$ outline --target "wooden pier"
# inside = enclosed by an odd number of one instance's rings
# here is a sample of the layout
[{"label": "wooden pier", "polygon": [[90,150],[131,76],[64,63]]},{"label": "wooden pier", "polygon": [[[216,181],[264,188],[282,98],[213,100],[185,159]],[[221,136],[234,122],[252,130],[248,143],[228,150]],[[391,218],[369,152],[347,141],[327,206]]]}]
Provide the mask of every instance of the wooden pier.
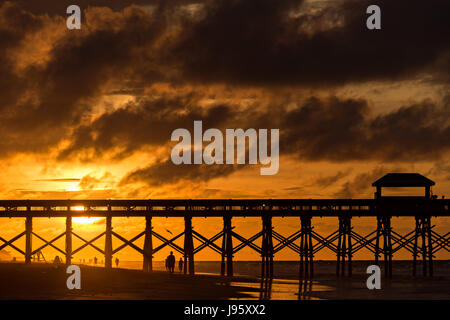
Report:
[{"label": "wooden pier", "polygon": [[[450,231],[441,236],[434,231],[431,222],[432,217],[450,217],[450,200],[414,198],[406,199],[384,199],[325,199],[321,200],[301,199],[262,199],[240,200],[212,199],[198,200],[0,200],[0,218],[25,218],[25,231],[8,240],[0,236],[0,250],[8,246],[25,256],[25,263],[31,263],[31,256],[48,246],[53,247],[65,257],[66,263],[71,264],[72,256],[84,248],[90,246],[105,256],[105,268],[112,268],[112,256],[128,245],[143,255],[144,271],[151,271],[153,255],[165,247],[170,247],[185,257],[185,273],[194,273],[194,255],[208,246],[221,256],[221,273],[229,276],[233,275],[233,256],[245,247],[249,247],[262,256],[262,274],[266,277],[273,277],[273,262],[275,254],[286,247],[299,254],[300,268],[300,277],[312,277],[314,273],[313,264],[313,255],[321,250],[327,248],[334,252],[337,258],[336,271],[337,275],[352,274],[351,258],[359,249],[366,248],[374,254],[374,259],[377,264],[380,256],[384,256],[386,276],[392,276],[392,258],[394,253],[403,248],[412,254],[415,274],[416,270],[415,262],[420,255],[423,261],[423,274],[433,275],[432,260],[435,253],[441,250],[450,251]],[[85,239],[72,230],[72,221],[73,217],[106,217],[105,231],[90,240]],[[41,217],[66,217],[66,231],[47,241],[33,229],[33,218]],[[126,239],[112,230],[112,220],[116,217],[145,217],[144,231],[131,239]],[[168,239],[152,229],[152,217],[183,217],[185,222],[184,231]],[[209,239],[193,229],[192,217],[223,217],[223,230]],[[249,238],[244,237],[233,230],[232,221],[233,217],[259,217],[262,221],[262,230]],[[272,217],[299,217],[299,230],[288,236],[280,235],[272,226]],[[330,235],[324,236],[314,231],[311,221],[312,216],[327,219],[337,218],[338,229]],[[391,217],[414,217],[416,227],[406,235],[401,235],[390,228]],[[351,223],[353,217],[374,217],[375,230],[364,236],[353,231]],[[25,236],[25,252],[13,243]],[[36,237],[45,243],[37,248],[32,248],[32,237]],[[54,242],[65,236],[65,250],[55,246]],[[75,250],[72,245],[73,236],[85,243]],[[92,243],[104,236],[106,241],[103,249]],[[112,237],[120,239],[124,243],[116,248],[112,247]],[[141,249],[133,242],[144,236],[144,245]],[[173,242],[184,236],[184,248]],[[162,244],[153,248],[153,238],[160,240]],[[194,238],[202,244],[194,248]],[[255,242],[262,237],[262,245],[258,246]],[[222,245],[217,244],[221,239]]]},{"label": "wooden pier", "polygon": [[[9,247],[23,255],[27,264],[31,263],[32,257],[49,245],[64,256],[67,264],[71,264],[73,255],[89,246],[105,256],[105,268],[112,268],[112,256],[127,246],[139,252],[143,257],[143,271],[152,271],[153,254],[168,246],[184,256],[184,273],[194,274],[194,260],[195,254],[208,247],[221,256],[221,275],[233,276],[233,257],[245,247],[251,248],[261,256],[261,277],[273,277],[273,263],[276,253],[285,248],[298,253],[300,263],[299,278],[311,278],[314,274],[314,254],[326,248],[336,254],[336,275],[341,276],[352,274],[352,256],[364,247],[374,255],[374,263],[379,265],[379,258],[383,255],[385,276],[392,277],[392,261],[394,253],[403,248],[412,254],[413,274],[417,271],[416,263],[419,257],[423,262],[423,275],[433,275],[433,258],[436,252],[443,250],[450,252],[450,231],[442,236],[433,230],[432,217],[450,217],[450,200],[432,198],[430,191],[431,180],[419,186],[425,186],[425,197],[383,197],[380,190],[383,186],[392,184],[396,186],[411,185],[411,181],[405,183],[382,178],[373,184],[377,189],[374,199],[234,199],[120,200],[0,200],[0,218],[25,218],[25,231],[8,240],[0,236],[0,250]],[[89,240],[82,237],[73,231],[72,222],[73,217],[104,217],[106,221],[104,232]],[[33,217],[64,217],[66,221],[66,231],[47,241],[33,229]],[[144,230],[130,240],[113,231],[112,220],[116,217],[145,217]],[[169,239],[156,232],[152,227],[152,217],[184,217],[184,231]],[[223,229],[209,239],[193,229],[192,217],[223,217]],[[233,217],[259,217],[262,222],[262,230],[251,237],[247,238],[235,232],[232,223]],[[291,235],[285,236],[277,232],[272,225],[273,217],[295,217],[299,219],[299,229]],[[326,219],[337,218],[337,231],[325,236],[315,232],[311,220],[314,216]],[[352,217],[373,217],[376,229],[365,236],[353,231]],[[412,231],[402,236],[391,227],[391,217],[412,217],[416,222]],[[33,249],[32,242],[33,235],[45,243],[41,246]],[[14,243],[25,236],[25,251],[17,247]],[[54,242],[65,236],[65,249],[58,248]],[[85,243],[74,249],[72,245],[73,236]],[[94,242],[104,236],[104,248],[97,247]],[[144,236],[144,244],[142,249],[133,242]],[[113,236],[123,242],[120,246],[113,248]],[[184,247],[177,245],[175,241],[184,236]],[[154,237],[162,242],[158,247],[153,246]],[[194,247],[194,238],[200,242],[200,246]],[[257,245],[260,237],[262,246]],[[221,239],[222,245],[217,244]]]}]

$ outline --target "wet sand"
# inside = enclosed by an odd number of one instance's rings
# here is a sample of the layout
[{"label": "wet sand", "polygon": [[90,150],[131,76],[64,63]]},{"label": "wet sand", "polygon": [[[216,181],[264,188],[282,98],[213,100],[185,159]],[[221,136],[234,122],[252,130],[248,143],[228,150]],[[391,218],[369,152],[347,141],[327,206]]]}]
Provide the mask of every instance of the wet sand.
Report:
[{"label": "wet sand", "polygon": [[299,281],[295,279],[275,279],[261,282],[257,277],[239,276],[228,278],[212,275],[199,274],[192,276],[177,273],[171,274],[164,271],[155,271],[147,274],[137,270],[115,269],[107,271],[102,268],[81,265],[82,290],[68,290],[66,286],[67,275],[65,265],[37,264],[26,266],[21,263],[0,263],[0,299],[126,299],[177,300],[181,299],[194,300],[245,299],[279,299],[283,300],[348,299],[441,300],[450,300],[450,275],[437,275],[431,279],[406,275],[396,275],[390,280],[382,278],[382,290],[368,290],[366,286],[367,274],[356,272],[352,277],[338,278],[333,275],[318,274],[313,281]]},{"label": "wet sand", "polygon": [[170,274],[166,272],[158,272],[146,273],[135,270],[115,269],[108,271],[102,268],[85,266],[81,266],[81,290],[68,290],[66,284],[67,277],[65,265],[57,266],[49,264],[36,264],[28,266],[18,263],[0,263],[0,299],[116,299],[161,299],[165,300],[176,299],[227,299],[231,297],[245,298],[250,295],[241,293],[249,289],[237,286],[230,286],[228,281],[224,282],[220,276],[198,275],[192,276],[180,274]]},{"label": "wet sand", "polygon": [[450,300],[450,277],[445,277],[441,276],[429,278],[406,276],[397,276],[390,279],[381,278],[381,290],[369,290],[366,285],[367,275],[355,275],[350,278],[328,278],[318,277],[314,279],[314,282],[320,285],[323,289],[315,290],[314,288],[319,286],[310,285],[308,281],[303,282],[302,291],[299,292],[302,299],[306,299],[345,300],[349,299],[354,300]]}]

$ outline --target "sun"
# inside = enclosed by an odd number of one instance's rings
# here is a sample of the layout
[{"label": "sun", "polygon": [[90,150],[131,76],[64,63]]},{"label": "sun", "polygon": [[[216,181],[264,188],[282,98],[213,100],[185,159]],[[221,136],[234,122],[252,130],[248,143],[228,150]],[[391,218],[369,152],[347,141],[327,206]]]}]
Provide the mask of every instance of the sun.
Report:
[{"label": "sun", "polygon": [[[76,224],[84,225],[88,225],[93,223],[101,219],[100,217],[74,217],[73,220]],[[84,211],[85,208],[82,206],[75,206],[70,208],[72,209],[70,210],[77,211]]]}]

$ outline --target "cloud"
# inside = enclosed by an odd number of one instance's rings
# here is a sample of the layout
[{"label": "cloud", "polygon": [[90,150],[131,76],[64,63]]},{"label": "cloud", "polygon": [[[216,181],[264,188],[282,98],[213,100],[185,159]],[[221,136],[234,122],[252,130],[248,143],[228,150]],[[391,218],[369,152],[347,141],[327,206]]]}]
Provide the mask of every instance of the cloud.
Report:
[{"label": "cloud", "polygon": [[285,152],[296,154],[299,158],[307,160],[329,160],[337,162],[352,160],[412,161],[435,160],[447,154],[450,149],[450,124],[448,120],[450,115],[450,106],[449,99],[445,98],[441,103],[435,103],[431,101],[425,101],[401,107],[391,112],[374,117],[370,117],[370,110],[366,100],[342,99],[332,97],[327,100],[320,100],[313,97],[300,108],[287,112],[282,119],[280,139],[280,153]]},{"label": "cloud", "polygon": [[[263,128],[280,127],[280,155],[293,157],[303,161],[328,161],[332,162],[367,161],[405,162],[418,161],[433,161],[447,156],[450,150],[450,127],[449,118],[450,106],[447,99],[440,103],[428,101],[401,107],[389,113],[373,116],[366,100],[344,99],[333,97],[322,99],[311,97],[295,108],[284,108],[277,110],[276,116],[269,111],[253,111],[255,116],[244,118],[233,115],[232,108],[228,107],[227,112],[234,121],[241,119],[238,126],[235,121],[235,127],[247,128],[252,127],[260,128],[251,124],[254,119]],[[164,159],[129,174],[120,182],[124,184],[138,181],[145,181],[150,185],[158,185],[175,183],[182,179],[204,181],[215,178],[221,175],[226,176],[243,166],[220,166],[228,168],[223,170],[216,169],[212,166],[196,166],[192,165],[176,166],[168,160]],[[335,175],[316,179],[315,184],[323,186],[335,183],[350,172],[339,172]],[[167,141],[170,135],[166,135]],[[159,143],[171,143],[159,141]]]},{"label": "cloud", "polygon": [[102,176],[98,178],[90,174],[83,176],[79,181],[78,187],[79,187],[83,190],[94,190],[96,189],[107,190],[107,188],[113,186],[115,183],[113,175],[109,172],[105,172]]},{"label": "cloud", "polygon": [[[139,138],[119,146],[118,156],[134,150],[133,144],[140,145],[142,140],[161,142],[171,126],[180,126],[192,119],[176,121],[164,129],[156,121],[164,123],[164,119],[149,120],[149,113],[155,111],[154,107],[147,108],[147,121],[136,118],[146,113],[145,106],[133,111],[134,105],[115,113],[105,114],[97,121],[90,123],[95,105],[109,92],[146,93],[145,89],[156,83],[168,83],[174,86],[195,86],[221,83],[233,87],[245,85],[277,91],[278,86],[296,86],[317,87],[364,81],[381,80],[411,79],[425,72],[434,80],[441,79],[449,49],[448,34],[448,1],[437,0],[424,3],[416,1],[380,1],[383,13],[382,31],[372,32],[364,28],[366,1],[323,2],[312,10],[310,4],[293,0],[230,1],[218,0],[201,2],[194,10],[186,10],[187,1],[141,1],[136,3],[155,7],[152,13],[139,6],[126,6],[129,2],[96,2],[95,5],[110,5],[112,8],[91,6],[84,11],[85,22],[81,31],[69,32],[65,27],[64,14],[47,16],[44,12],[53,12],[62,5],[51,2],[40,2],[41,10],[30,1],[0,2],[0,49],[9,54],[0,56],[0,107],[3,111],[0,120],[0,157],[22,152],[47,153],[60,145],[65,139],[69,139],[69,145],[59,156],[63,160],[79,149],[91,147],[101,151],[111,148],[113,128],[101,127],[108,123],[125,126],[127,130],[118,129],[125,137],[116,137],[121,142],[129,138]],[[146,122],[154,128],[152,136],[145,133]],[[363,116],[358,108],[352,118],[357,121]],[[125,118],[123,124],[111,118],[121,116]],[[321,150],[310,150],[309,154],[323,154]],[[99,137],[89,136],[93,131],[99,131]],[[134,129],[128,125],[133,121],[137,124]],[[192,117],[199,110],[189,110]],[[83,1],[83,7],[94,3]],[[356,131],[355,124],[347,124]]]},{"label": "cloud", "polygon": [[362,197],[360,196],[369,192],[369,190],[373,192],[371,184],[379,178],[390,172],[404,172],[404,168],[398,167],[393,167],[377,166],[372,170],[368,172],[362,173],[357,175],[351,180],[349,180],[342,184],[341,188],[333,195],[336,197],[343,198],[347,198]]},{"label": "cloud", "polygon": [[229,106],[220,104],[206,109],[199,107],[197,97],[189,94],[185,96],[179,96],[175,93],[168,96],[164,95],[155,99],[145,98],[119,109],[101,115],[91,123],[76,128],[70,138],[70,144],[59,153],[59,160],[71,159],[75,156],[82,154],[82,160],[88,161],[104,157],[105,153],[112,152],[112,158],[119,159],[132,155],[136,151],[146,146],[159,146],[164,145],[169,141],[172,131],[178,128],[192,128],[194,120],[202,120],[205,126],[212,127],[222,127],[224,123],[231,123],[237,113]]},{"label": "cloud", "polygon": [[[52,0],[40,0],[39,2],[27,0],[15,0],[16,3],[26,10],[34,14],[44,14],[66,16],[66,9],[75,2],[71,0],[60,0],[56,1]],[[161,4],[161,0],[77,0],[76,3],[82,10],[84,10],[90,7],[109,7],[115,11],[119,11],[132,5],[149,6]],[[185,5],[198,2],[195,0],[167,0],[163,2],[171,3],[169,5]],[[9,0],[0,0],[0,5],[5,2],[11,1]]]},{"label": "cloud", "polygon": [[335,184],[337,182],[345,177],[349,175],[352,170],[350,169],[343,171],[339,171],[335,174],[327,176],[322,176],[316,179],[313,183],[314,186],[319,186],[317,187],[325,188]]},{"label": "cloud", "polygon": [[46,182],[77,182],[81,180],[78,178],[56,178],[54,179],[38,179],[33,181]]},{"label": "cloud", "polygon": [[[152,19],[144,10],[132,6],[119,13],[115,13],[106,8],[90,8],[85,14],[89,26],[80,32],[69,32],[62,17],[37,16],[25,11],[17,4],[6,2],[0,9],[0,31],[2,35],[0,42],[0,48],[10,54],[0,57],[0,68],[2,76],[0,91],[2,114],[0,118],[0,134],[6,138],[0,142],[1,156],[19,152],[44,152],[58,145],[74,126],[82,123],[92,112],[92,107],[104,93],[107,87],[116,80],[131,77],[135,68],[139,67],[136,58],[139,44],[143,50],[158,37],[158,19]],[[156,77],[158,72],[153,70],[145,73],[146,77],[150,74]],[[49,46],[48,50],[40,52],[40,46]],[[23,53],[25,49],[32,51],[29,55]],[[117,24],[117,28],[110,28],[113,22]],[[29,56],[37,51],[36,57]],[[139,34],[146,35],[139,40]],[[130,65],[130,60],[137,63]],[[23,60],[30,62],[25,65]]]},{"label": "cloud", "polygon": [[[128,154],[146,146],[171,145],[170,138],[171,132],[178,127],[192,129],[194,120],[203,120],[204,131],[208,128],[280,128],[280,155],[292,154],[303,160],[328,160],[338,162],[350,160],[425,160],[436,159],[446,154],[450,148],[450,99],[446,98],[439,102],[428,100],[404,106],[400,106],[388,113],[373,116],[374,112],[365,99],[346,99],[333,96],[326,98],[320,98],[313,96],[302,101],[292,101],[297,107],[275,106],[270,102],[257,100],[244,110],[233,103],[227,104],[220,101],[208,108],[201,108],[196,105],[200,103],[197,97],[193,98],[187,96],[167,99],[144,100],[140,103],[130,105],[102,115],[90,124],[76,129],[71,139],[72,144],[62,151],[60,158],[70,157],[88,150],[96,151],[94,159],[107,151],[119,149],[121,154]],[[273,107],[260,108],[260,104],[267,103]]]},{"label": "cloud", "polygon": [[169,160],[161,161],[143,168],[135,170],[129,173],[123,178],[119,184],[120,187],[132,183],[143,183],[155,187],[170,184],[175,184],[184,181],[188,181],[189,184],[196,183],[205,182],[214,178],[224,177],[230,174],[236,170],[237,165],[178,165],[174,165],[169,158]]},{"label": "cloud", "polygon": [[256,1],[234,0],[210,1],[201,12],[202,18],[188,23],[176,46],[176,60],[181,61],[184,77],[201,82],[221,82],[251,85],[339,85],[344,83],[374,80],[394,80],[410,78],[423,72],[432,72],[434,76],[449,74],[434,67],[440,57],[449,57],[450,45],[444,34],[449,34],[450,4],[445,0],[439,0],[426,2],[405,0],[399,1],[376,1],[382,11],[382,29],[376,31],[368,30],[365,25],[366,9],[373,2],[361,1],[320,2],[323,6],[312,12],[303,1],[287,0],[266,0]]},{"label": "cloud", "polygon": [[446,181],[450,180],[450,163],[447,159],[443,159],[443,160],[435,162],[433,166],[425,173],[425,176],[430,176],[430,175],[439,177],[443,180]]},{"label": "cloud", "polygon": [[[213,0],[196,3],[192,1],[132,1],[137,5],[129,5],[129,1],[80,1],[84,19],[82,31],[68,31],[65,26],[65,13],[60,10],[67,2],[0,1],[0,48],[5,54],[0,55],[0,158],[20,153],[56,154],[57,161],[73,161],[98,162],[106,159],[123,160],[137,152],[171,147],[170,134],[175,128],[191,128],[194,120],[202,120],[205,128],[280,128],[280,155],[306,161],[436,161],[448,155],[450,144],[448,81],[449,41],[449,2],[445,0],[421,1],[378,1],[382,11],[382,30],[370,31],[365,28],[367,1],[316,2],[289,0]],[[443,87],[441,98],[391,106],[384,114],[374,112],[376,107],[363,97],[349,98],[334,96],[331,89],[327,98],[313,90],[371,81],[393,82],[404,79],[433,82]],[[182,178],[201,181],[229,175],[241,166],[193,166],[175,167],[158,153],[156,160],[130,171],[122,180],[122,185],[140,181],[152,185],[177,184]],[[98,109],[106,97],[113,99],[118,94],[131,96],[128,102],[107,110]],[[93,188],[96,177],[85,178],[86,189]],[[338,175],[317,181],[323,184],[339,179]],[[154,89],[163,86],[170,89]]]}]

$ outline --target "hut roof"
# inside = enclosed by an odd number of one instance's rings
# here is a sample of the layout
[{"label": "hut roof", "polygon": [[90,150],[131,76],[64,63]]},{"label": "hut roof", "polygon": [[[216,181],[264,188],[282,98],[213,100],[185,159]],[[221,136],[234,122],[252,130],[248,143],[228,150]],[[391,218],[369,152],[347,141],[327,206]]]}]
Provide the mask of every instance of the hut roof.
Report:
[{"label": "hut roof", "polygon": [[424,187],[431,186],[435,185],[435,182],[427,178],[420,174],[416,173],[389,173],[372,183],[372,186],[383,187]]}]

